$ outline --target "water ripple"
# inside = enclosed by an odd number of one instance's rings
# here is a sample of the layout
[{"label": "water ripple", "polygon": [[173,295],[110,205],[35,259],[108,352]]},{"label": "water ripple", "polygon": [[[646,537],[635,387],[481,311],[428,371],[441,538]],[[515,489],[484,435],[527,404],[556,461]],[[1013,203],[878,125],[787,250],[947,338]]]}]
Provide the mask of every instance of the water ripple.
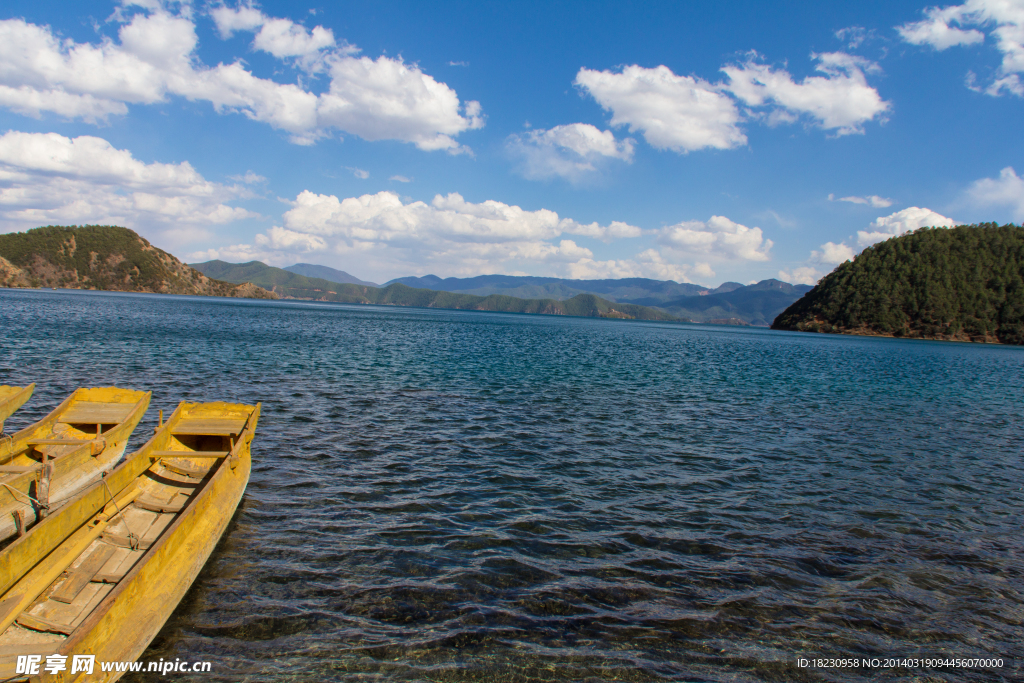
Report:
[{"label": "water ripple", "polygon": [[[211,660],[215,670],[196,681],[678,681],[1012,680],[1024,677],[1024,542],[1023,429],[1024,349],[776,333],[757,330],[407,309],[109,294],[0,290],[0,383],[40,382],[35,399],[7,423],[14,429],[38,418],[77,386],[115,384],[154,391],[153,409],[136,432],[137,446],[163,410],[184,399],[264,402],[249,488],[229,529],[201,575],[143,659]],[[1003,669],[804,669],[797,657],[1003,657]]]}]

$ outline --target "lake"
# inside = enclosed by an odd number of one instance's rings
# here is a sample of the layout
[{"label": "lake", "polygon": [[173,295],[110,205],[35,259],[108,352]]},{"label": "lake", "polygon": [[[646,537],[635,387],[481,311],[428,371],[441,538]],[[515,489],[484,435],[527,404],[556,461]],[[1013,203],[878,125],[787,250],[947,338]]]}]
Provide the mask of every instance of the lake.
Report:
[{"label": "lake", "polygon": [[[1024,674],[1024,348],[777,332],[762,329],[299,302],[0,289],[0,384],[39,383],[34,398],[6,423],[9,433],[41,418],[76,387],[112,385],[153,391],[153,402],[128,448],[136,448],[179,400],[263,402],[249,486],[238,512],[204,571],[142,659],[211,660],[213,673],[171,678],[200,681],[674,681],[1019,680]],[[814,668],[799,660],[861,658],[1002,658],[1002,668],[925,666]]]}]

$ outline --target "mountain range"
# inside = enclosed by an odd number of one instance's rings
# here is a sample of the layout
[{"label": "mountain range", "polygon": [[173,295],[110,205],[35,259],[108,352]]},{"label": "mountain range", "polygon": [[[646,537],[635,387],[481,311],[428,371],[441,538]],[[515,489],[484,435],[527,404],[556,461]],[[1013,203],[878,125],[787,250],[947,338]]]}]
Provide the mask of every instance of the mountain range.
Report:
[{"label": "mountain range", "polygon": [[[444,278],[429,275],[394,279],[384,285],[384,290],[398,285],[415,289],[478,297],[503,297],[521,300],[568,301],[581,295],[595,295],[602,300],[619,305],[652,308],[672,317],[695,322],[768,326],[777,315],[812,288],[807,285],[793,285],[772,279],[745,286],[735,282],[727,282],[713,289],[694,284],[639,278],[593,280],[576,280],[527,276],[489,275],[467,278]],[[309,264],[299,264],[285,268],[275,268],[259,262],[231,264],[220,260],[191,265],[211,277],[233,282],[253,282],[288,297],[334,300],[347,300],[339,285],[352,284],[376,287],[345,272]]]},{"label": "mountain range", "polygon": [[432,275],[420,277],[406,277],[393,280],[387,284],[400,283],[413,287],[486,296],[496,294],[519,297],[566,299],[582,293],[592,293],[614,302],[659,308],[675,316],[695,322],[729,323],[768,326],[778,314],[812,288],[808,285],[795,285],[771,279],[746,286],[736,282],[727,282],[713,289],[694,284],[641,278],[580,280],[524,276],[488,275],[469,278],[442,278]]},{"label": "mountain range", "polygon": [[381,285],[371,282],[361,280],[344,271],[334,269],[326,266],[304,263],[300,263],[284,268],[284,270],[307,277],[316,278],[338,283],[351,284],[374,287],[381,287]]},{"label": "mountain range", "polygon": [[382,287],[330,267],[301,263],[281,269],[255,261],[238,265],[217,260],[188,266],[126,228],[114,226],[51,226],[0,236],[0,287],[48,287],[266,298],[280,297],[355,303],[656,320],[681,320],[724,324],[769,325],[775,316],[811,288],[770,280],[746,286],[732,281],[713,289],[694,284],[638,278],[615,280],[586,280],[496,275],[467,278],[410,277],[393,280]]},{"label": "mountain range", "polygon": [[396,281],[382,288],[350,283],[339,283],[303,275],[255,261],[242,264],[233,264],[217,260],[194,264],[193,268],[210,276],[233,282],[250,282],[266,287],[281,297],[347,303],[390,305],[467,310],[650,320],[678,321],[678,318],[659,309],[634,304],[612,302],[590,293],[582,293],[565,300],[546,298],[526,299],[497,294],[482,296],[465,293],[413,288]]}]

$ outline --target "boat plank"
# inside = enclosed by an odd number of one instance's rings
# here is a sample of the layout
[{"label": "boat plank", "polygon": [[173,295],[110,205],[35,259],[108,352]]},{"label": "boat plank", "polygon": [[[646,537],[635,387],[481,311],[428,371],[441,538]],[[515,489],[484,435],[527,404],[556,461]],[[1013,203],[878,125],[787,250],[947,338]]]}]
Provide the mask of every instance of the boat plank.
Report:
[{"label": "boat plank", "polygon": [[155,451],[150,454],[150,457],[166,458],[170,457],[183,458],[224,458],[230,455],[230,451],[186,451],[166,450],[164,451]]},{"label": "boat plank", "polygon": [[175,426],[172,433],[176,435],[235,435],[240,433],[245,426],[247,420],[228,418],[186,418],[181,420]]},{"label": "boat plank", "polygon": [[173,513],[180,512],[183,508],[186,501],[181,501],[177,503],[172,502],[175,496],[164,500],[143,496],[135,501],[136,506],[142,509],[160,513]]},{"label": "boat plank", "polygon": [[61,586],[50,596],[51,600],[67,603],[71,603],[74,599],[90,582],[92,578],[103,566],[114,552],[114,547],[101,543],[77,568],[71,571]]},{"label": "boat plank", "polygon": [[180,475],[197,479],[202,479],[210,472],[209,468],[205,469],[190,467],[189,465],[171,462],[162,459],[160,464],[171,472]]},{"label": "boat plank", "polygon": [[42,467],[41,463],[33,465],[20,466],[16,465],[6,465],[0,466],[0,474],[21,474],[33,471]]},{"label": "boat plank", "polygon": [[117,584],[144,554],[141,550],[134,551],[129,548],[125,548],[117,547],[114,554],[101,571],[94,575],[93,581],[98,583]]},{"label": "boat plank", "polygon": [[36,631],[68,635],[75,629],[69,624],[63,624],[38,616],[24,613],[18,617],[16,624],[25,628]]},{"label": "boat plank", "polygon": [[117,424],[126,420],[135,407],[135,403],[117,403],[78,401],[59,417],[59,422],[71,424]]}]

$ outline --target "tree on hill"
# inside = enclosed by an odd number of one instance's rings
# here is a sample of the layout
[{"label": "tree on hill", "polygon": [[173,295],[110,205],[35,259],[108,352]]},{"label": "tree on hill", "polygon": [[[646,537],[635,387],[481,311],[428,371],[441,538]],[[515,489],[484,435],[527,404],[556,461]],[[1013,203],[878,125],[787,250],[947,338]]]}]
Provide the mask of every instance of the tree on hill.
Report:
[{"label": "tree on hill", "polygon": [[852,260],[840,265],[814,288],[775,319],[772,329],[882,335],[936,339],[1024,344],[1024,227],[986,223],[952,228],[924,228],[870,247]]}]

